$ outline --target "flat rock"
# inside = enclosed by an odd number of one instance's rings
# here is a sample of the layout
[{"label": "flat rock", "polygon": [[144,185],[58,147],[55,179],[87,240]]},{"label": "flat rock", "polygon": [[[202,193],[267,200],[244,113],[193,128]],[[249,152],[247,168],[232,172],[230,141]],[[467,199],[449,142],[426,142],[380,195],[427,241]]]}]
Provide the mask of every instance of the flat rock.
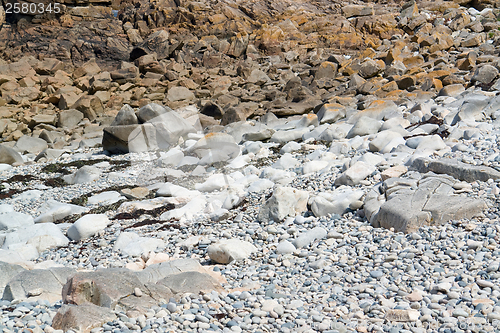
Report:
[{"label": "flat rock", "polygon": [[106,323],[114,320],[117,318],[114,312],[108,308],[97,306],[91,303],[87,303],[78,306],[63,304],[54,317],[52,321],[52,327],[57,330],[67,331],[71,330],[76,332],[89,333],[93,328],[100,327]]},{"label": "flat rock", "polygon": [[425,158],[416,158],[411,165],[411,169],[416,170],[421,173],[426,173],[430,171],[439,174],[446,174],[463,181],[472,182],[477,180],[485,182],[489,179],[495,180],[500,178],[500,172],[490,167],[472,165],[461,162],[455,159],[446,159],[432,160]]},{"label": "flat rock", "polygon": [[214,278],[207,274],[194,271],[186,272],[175,274],[170,275],[164,278],[157,282],[158,285],[164,286],[171,290],[175,294],[180,294],[189,293],[198,294],[203,291],[208,292],[214,290],[220,292],[224,290],[222,287]]},{"label": "flat rock", "polygon": [[[387,201],[380,206],[380,210],[376,214],[376,218],[371,219],[373,226],[380,226],[388,229],[393,227],[396,232],[401,232],[408,233],[417,231],[420,226],[427,225],[441,225],[451,220],[469,219],[482,213],[487,207],[486,203],[481,199],[477,199],[470,197],[466,197],[452,194],[454,180],[431,175],[430,175],[419,180],[417,189],[395,187],[395,191],[390,190],[391,186],[387,184],[384,188],[385,196]],[[390,178],[384,182],[390,181],[393,185],[398,178]]]}]

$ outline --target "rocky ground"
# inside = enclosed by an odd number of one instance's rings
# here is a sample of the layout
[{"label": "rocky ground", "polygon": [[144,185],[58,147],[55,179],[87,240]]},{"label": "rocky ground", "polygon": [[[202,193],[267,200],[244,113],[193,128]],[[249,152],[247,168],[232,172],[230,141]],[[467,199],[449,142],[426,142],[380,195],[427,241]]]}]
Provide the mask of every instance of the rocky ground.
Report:
[{"label": "rocky ground", "polygon": [[0,5],[0,222],[0,328],[5,332],[242,332],[498,332],[500,324],[499,182],[500,178],[500,2],[484,0],[419,2],[263,1],[64,1],[61,14],[5,15]]}]

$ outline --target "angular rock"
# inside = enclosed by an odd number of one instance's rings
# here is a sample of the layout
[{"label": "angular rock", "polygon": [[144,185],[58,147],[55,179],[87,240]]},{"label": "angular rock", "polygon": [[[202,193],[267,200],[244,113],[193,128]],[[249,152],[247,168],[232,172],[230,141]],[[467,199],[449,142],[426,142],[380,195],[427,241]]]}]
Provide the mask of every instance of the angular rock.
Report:
[{"label": "angular rock", "polygon": [[42,139],[28,136],[29,135],[23,135],[17,142],[13,148],[19,152],[24,154],[25,153],[32,153],[37,154],[44,150],[48,148],[48,145],[46,141]]},{"label": "angular rock", "polygon": [[499,70],[495,67],[491,65],[487,64],[478,68],[477,68],[471,80],[473,83],[484,84],[486,85],[491,83],[498,75],[499,74]]},{"label": "angular rock", "polygon": [[281,221],[288,216],[294,216],[306,210],[307,202],[309,196],[308,192],[289,187],[277,186],[272,195],[266,202],[259,212],[258,216],[258,220],[263,222],[276,221]]},{"label": "angular rock", "polygon": [[3,294],[5,286],[17,275],[22,272],[26,270],[26,269],[21,266],[14,264],[8,263],[1,261],[0,262],[0,294],[4,295]]},{"label": "angular rock", "polygon": [[342,215],[347,212],[351,204],[359,200],[363,197],[364,193],[362,190],[338,189],[331,193],[323,192],[316,196],[310,198],[309,203],[312,211],[316,217],[325,216],[329,214],[337,214]]},{"label": "angular rock", "polygon": [[75,109],[71,109],[67,110],[64,110],[59,113],[58,124],[59,127],[71,128],[76,126],[79,122],[83,120],[84,116],[82,112]]},{"label": "angular rock", "polygon": [[49,201],[48,204],[49,210],[43,213],[37,217],[34,221],[36,223],[44,223],[55,222],[73,214],[79,214],[84,213],[86,209],[80,206],[66,203],[62,203],[54,201]]},{"label": "angular rock", "polygon": [[5,164],[12,165],[17,163],[18,164],[23,164],[24,162],[23,158],[22,157],[15,149],[8,147],[4,145],[0,145],[0,163]]},{"label": "angular rock", "polygon": [[134,110],[127,104],[120,109],[120,110],[113,121],[110,126],[114,126],[133,125],[138,124],[138,120]]},{"label": "angular rock", "polygon": [[0,231],[8,230],[12,230],[35,224],[32,216],[28,214],[17,212],[4,212],[0,214]]},{"label": "angular rock", "polygon": [[376,170],[375,166],[362,161],[358,161],[348,169],[341,174],[335,181],[335,185],[347,185],[352,186],[360,184],[360,182],[370,175],[374,173]]},{"label": "angular rock", "polygon": [[61,267],[56,267],[48,269],[39,269],[26,271],[22,271],[11,280],[9,282],[5,287],[2,299],[11,301],[15,299],[19,299],[21,300],[29,298],[33,300],[40,299],[45,299],[54,302],[61,299],[61,291],[63,286],[66,282],[67,278],[74,274],[75,270],[71,268]]}]

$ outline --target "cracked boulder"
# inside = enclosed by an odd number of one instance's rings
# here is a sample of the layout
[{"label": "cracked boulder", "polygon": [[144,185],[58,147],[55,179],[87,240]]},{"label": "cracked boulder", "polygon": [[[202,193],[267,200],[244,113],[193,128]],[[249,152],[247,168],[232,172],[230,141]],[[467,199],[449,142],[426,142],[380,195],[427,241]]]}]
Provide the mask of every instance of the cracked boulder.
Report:
[{"label": "cracked boulder", "polygon": [[116,319],[116,316],[111,309],[97,306],[91,303],[88,303],[80,306],[70,305],[63,304],[55,316],[52,323],[52,327],[57,330],[67,331],[72,330],[76,332],[90,332],[93,328],[100,327],[105,323]]},{"label": "cracked boulder", "polygon": [[203,290],[212,290],[223,291],[222,287],[218,279],[210,274],[195,260],[186,259],[151,265],[143,271],[135,272],[129,269],[117,268],[102,269],[91,272],[78,272],[68,279],[62,290],[63,303],[77,305],[92,304],[102,307],[110,308],[111,310],[124,311],[133,316],[142,314],[152,307],[166,301],[180,293],[198,293]]},{"label": "cracked boulder", "polygon": [[487,207],[485,200],[455,194],[454,187],[460,182],[452,177],[444,175],[437,175],[431,172],[426,174],[419,180],[411,179],[391,178],[376,186],[366,195],[364,203],[365,215],[374,227],[393,228],[395,232],[411,233],[417,231],[422,225],[441,225],[453,220],[468,219],[480,215]]},{"label": "cracked boulder", "polygon": [[75,273],[74,269],[62,267],[55,267],[47,269],[39,269],[23,271],[18,274],[6,284],[2,299],[5,300],[11,301],[15,299],[27,299],[31,300],[44,299],[53,302],[57,301],[61,299],[61,290],[68,277]]}]

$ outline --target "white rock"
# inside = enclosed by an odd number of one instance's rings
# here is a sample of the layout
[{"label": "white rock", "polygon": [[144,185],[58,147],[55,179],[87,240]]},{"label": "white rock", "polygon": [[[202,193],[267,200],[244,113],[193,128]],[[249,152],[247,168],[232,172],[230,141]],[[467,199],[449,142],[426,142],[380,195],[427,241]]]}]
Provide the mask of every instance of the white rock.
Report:
[{"label": "white rock", "polygon": [[251,160],[250,156],[246,155],[240,155],[233,159],[227,166],[227,167],[235,169],[239,169],[242,168],[248,164]]},{"label": "white rock", "polygon": [[63,246],[67,245],[69,241],[63,234],[58,226],[52,223],[42,223],[18,229],[18,230],[6,234],[2,248],[6,249],[10,246],[16,244],[25,244],[29,243],[35,246],[39,252],[42,252],[49,248]]},{"label": "white rock", "polygon": [[299,162],[289,153],[284,153],[272,166],[273,168],[278,169],[282,169],[284,170],[296,167]]},{"label": "white rock", "polygon": [[424,149],[433,150],[438,150],[446,148],[447,146],[443,141],[439,135],[433,135],[431,136],[425,136],[420,142],[416,148],[420,150],[426,150]]},{"label": "white rock", "polygon": [[3,213],[0,213],[0,230],[12,230],[35,224],[33,218],[29,215],[24,213],[14,212],[7,212]]},{"label": "white rock", "polygon": [[193,156],[186,156],[182,158],[176,167],[178,168],[185,165],[194,165],[198,164],[200,160],[197,157]]},{"label": "white rock", "polygon": [[310,132],[309,128],[298,128],[300,129],[286,130],[279,130],[274,133],[270,139],[270,143],[271,142],[283,143],[293,141],[299,139],[301,139],[304,134]]},{"label": "white rock", "polygon": [[156,193],[157,196],[172,197],[186,197],[190,198],[195,196],[200,195],[200,192],[195,190],[190,190],[181,186],[176,185],[171,183],[163,183],[158,189]]},{"label": "white rock", "polygon": [[313,160],[315,161],[310,161],[305,163],[302,168],[302,173],[305,174],[313,173],[324,169],[330,164],[328,161],[318,160]]},{"label": "white rock", "polygon": [[341,174],[335,181],[335,185],[348,185],[352,186],[360,184],[360,182],[370,175],[376,171],[376,167],[372,165],[362,161],[358,161],[352,166]]},{"label": "white rock", "polygon": [[360,157],[360,158],[353,162],[354,158],[350,161],[351,166],[355,164],[358,161],[364,162],[368,164],[370,164],[374,166],[377,166],[382,163],[385,162],[385,158],[383,156],[375,154],[369,152],[364,154]]},{"label": "white rock", "polygon": [[8,164],[0,163],[0,172],[11,170],[14,167]]},{"label": "white rock", "polygon": [[106,191],[89,197],[87,203],[90,205],[97,205],[95,204],[107,205],[115,203],[126,198],[116,191]]},{"label": "white rock", "polygon": [[275,184],[271,181],[267,179],[260,179],[258,180],[253,182],[247,189],[248,192],[260,192],[268,189],[273,187],[274,185]]},{"label": "white rock", "polygon": [[30,261],[35,259],[39,257],[39,253],[36,248],[33,244],[26,244],[16,243],[18,244],[13,244],[7,247],[7,250],[14,251],[18,254],[19,254],[22,259]]},{"label": "white rock", "polygon": [[9,204],[0,204],[0,213],[14,212],[15,211],[13,206]]},{"label": "white rock", "polygon": [[240,148],[232,136],[226,133],[209,133],[201,139],[188,149],[188,152],[193,152],[201,159],[206,158],[205,162],[206,161],[214,160],[225,161],[232,159],[238,156],[241,152]]},{"label": "white rock", "polygon": [[369,147],[370,151],[374,152],[378,152],[394,139],[396,138],[400,138],[403,136],[402,135],[396,132],[390,130],[386,130],[380,132],[376,134],[375,138],[369,143]]},{"label": "white rock", "polygon": [[43,194],[43,191],[37,190],[27,190],[16,196],[13,199],[17,201],[24,200],[36,200],[40,198]]},{"label": "white rock", "polygon": [[68,229],[67,234],[70,239],[78,241],[92,236],[98,232],[105,229],[109,224],[110,222],[108,218],[105,214],[87,214],[79,219]]},{"label": "white rock", "polygon": [[123,254],[126,254],[130,256],[139,256],[144,253],[148,253],[155,250],[160,247],[164,245],[164,241],[160,239],[156,238],[144,237],[140,237],[137,233],[131,232],[122,232],[118,237],[113,247],[113,251],[120,252]]},{"label": "white rock", "polygon": [[193,198],[187,203],[182,207],[171,210],[164,213],[160,216],[160,220],[169,220],[173,218],[179,219],[184,218],[190,220],[195,216],[203,213],[207,203],[204,196],[197,196]]},{"label": "white rock", "polygon": [[55,222],[73,214],[80,214],[85,212],[85,208],[77,205],[62,203],[51,200],[48,202],[48,206],[49,210],[43,213],[37,217],[34,221],[36,223],[40,223]]},{"label": "white rock", "polygon": [[230,176],[223,174],[214,174],[209,177],[204,183],[199,184],[199,183],[195,184],[195,189],[199,191],[206,192],[211,192],[222,189],[229,186],[233,181],[233,180]]},{"label": "white rock", "polygon": [[279,170],[272,167],[267,167],[261,172],[260,177],[261,178],[266,178],[270,180],[275,183],[277,183],[283,185],[290,183],[295,177],[297,175],[293,172],[290,172],[282,170]]},{"label": "white rock", "polygon": [[228,240],[224,240],[217,243],[213,244],[208,247],[207,252],[210,258],[214,261],[221,264],[227,264],[231,262],[245,259],[249,257],[253,253],[257,251],[257,248],[252,244],[248,242],[237,239],[230,239]]},{"label": "white rock", "polygon": [[286,143],[280,150],[280,152],[281,154],[290,153],[301,149],[301,144],[298,143],[294,141],[293,141]]},{"label": "white rock", "polygon": [[63,176],[64,181],[69,184],[76,184],[90,182],[94,181],[98,179],[101,173],[101,171],[97,168],[93,166],[84,166],[74,173],[75,174],[67,175]]},{"label": "white rock", "polygon": [[259,212],[258,219],[259,221],[268,222],[272,220],[276,221],[281,221],[288,216],[294,216],[306,210],[307,208],[307,201],[309,196],[308,192],[289,187],[277,186],[274,190],[272,196],[266,202]]},{"label": "white rock", "polygon": [[293,253],[296,249],[296,247],[290,242],[286,240],[278,244],[276,248],[276,253],[278,254],[282,254]]},{"label": "white rock", "polygon": [[183,158],[184,158],[184,153],[178,148],[176,147],[171,149],[165,153],[161,153],[161,157],[158,162],[159,162],[161,166],[166,166],[170,165],[174,166],[178,165]]},{"label": "white rock", "polygon": [[389,153],[395,148],[400,145],[404,145],[406,144],[406,140],[402,137],[397,137],[393,139],[382,148],[379,152],[385,154],[385,153]]},{"label": "white rock", "polygon": [[309,198],[309,204],[313,213],[316,217],[325,216],[329,214],[337,214],[341,215],[345,213],[348,209],[351,204],[361,199],[364,194],[364,190],[353,190],[349,188],[345,188],[341,189],[338,189],[331,193],[325,192],[321,192],[316,196]]},{"label": "white rock", "polygon": [[353,127],[353,126],[354,125],[343,122],[345,123],[339,123],[333,124],[331,125],[320,134],[319,139],[320,140],[329,141],[342,139],[346,138],[348,134]]},{"label": "white rock", "polygon": [[316,240],[318,240],[326,237],[328,233],[327,232],[324,228],[320,227],[316,227],[314,228],[309,230],[301,234],[297,238],[292,241],[293,245],[297,248],[301,248],[307,246]]},{"label": "white rock", "polygon": [[356,136],[362,136],[377,133],[382,126],[382,122],[372,118],[365,116],[361,116],[356,122],[352,128],[347,135],[347,138],[352,138]]}]

